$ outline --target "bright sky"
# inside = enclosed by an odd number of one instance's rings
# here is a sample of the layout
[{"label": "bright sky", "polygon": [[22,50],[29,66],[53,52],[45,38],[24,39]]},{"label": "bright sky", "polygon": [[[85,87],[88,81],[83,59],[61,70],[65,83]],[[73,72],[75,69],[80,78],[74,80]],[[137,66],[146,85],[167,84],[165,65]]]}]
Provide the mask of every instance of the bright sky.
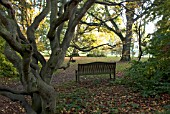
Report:
[{"label": "bright sky", "polygon": [[153,22],[149,22],[146,26],[146,33],[148,34],[149,33],[153,33],[155,30],[155,24]]}]

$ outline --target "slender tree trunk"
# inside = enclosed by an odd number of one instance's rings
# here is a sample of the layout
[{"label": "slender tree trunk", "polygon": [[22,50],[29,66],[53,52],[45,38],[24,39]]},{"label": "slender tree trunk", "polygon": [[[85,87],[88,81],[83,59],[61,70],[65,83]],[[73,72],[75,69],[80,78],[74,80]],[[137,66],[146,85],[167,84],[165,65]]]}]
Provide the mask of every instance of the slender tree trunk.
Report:
[{"label": "slender tree trunk", "polygon": [[139,50],[138,61],[142,60],[141,59],[141,57],[143,53],[142,48],[141,37],[139,37]]},{"label": "slender tree trunk", "polygon": [[[75,36],[73,39],[74,42],[77,42],[78,40],[78,38],[80,26],[78,23]],[[73,55],[75,56],[75,54],[78,54],[78,50],[75,48],[74,47],[72,54]]]},{"label": "slender tree trunk", "polygon": [[[139,50],[138,61],[140,61],[143,53],[142,46],[142,37],[145,32],[145,26],[144,27],[143,31],[142,32],[142,27],[141,22],[140,22],[138,30],[139,44]],[[144,25],[145,25],[145,21],[144,20]]]}]

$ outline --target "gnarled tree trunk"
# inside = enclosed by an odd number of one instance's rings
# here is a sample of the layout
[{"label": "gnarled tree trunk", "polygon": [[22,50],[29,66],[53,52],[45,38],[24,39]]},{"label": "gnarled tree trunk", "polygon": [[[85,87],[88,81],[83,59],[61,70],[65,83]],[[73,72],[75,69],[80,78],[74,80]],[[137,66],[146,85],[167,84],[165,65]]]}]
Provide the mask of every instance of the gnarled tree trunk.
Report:
[{"label": "gnarled tree trunk", "polygon": [[[46,5],[39,14],[34,20],[28,27],[26,33],[23,34],[21,30],[18,22],[15,16],[16,11],[12,8],[12,4],[5,0],[1,0],[0,5],[6,8],[4,11],[0,10],[0,36],[5,39],[7,43],[5,51],[6,56],[18,71],[20,76],[20,80],[23,86],[23,90],[20,91],[0,86],[0,94],[10,98],[11,100],[16,101],[20,101],[22,106],[25,108],[27,114],[55,114],[56,108],[56,100],[57,94],[54,88],[51,84],[52,77],[54,72],[55,71],[60,68],[64,60],[65,55],[68,48],[72,39],[74,32],[76,26],[87,11],[93,4],[96,0],[88,0],[84,2],[84,4],[78,7],[81,0],[71,0],[67,3],[66,0],[61,1],[55,0],[46,0]],[[52,52],[48,61],[46,61],[42,54],[38,51],[36,41],[36,31],[41,22],[46,18],[50,12],[50,21],[49,26],[50,28],[48,32],[47,37],[50,41],[51,51]],[[32,104],[29,104],[25,98],[25,95],[31,96]],[[64,24],[67,26],[63,34],[62,27]],[[60,38],[61,34],[65,37],[62,39]],[[40,63],[42,67],[37,64]],[[8,13],[4,12],[8,10]]]}]

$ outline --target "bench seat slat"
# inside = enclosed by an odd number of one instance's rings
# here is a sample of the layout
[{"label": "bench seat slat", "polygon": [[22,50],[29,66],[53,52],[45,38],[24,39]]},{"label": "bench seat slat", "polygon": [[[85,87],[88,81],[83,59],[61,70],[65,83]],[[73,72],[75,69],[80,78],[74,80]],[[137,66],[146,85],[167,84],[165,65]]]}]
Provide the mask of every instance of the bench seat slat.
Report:
[{"label": "bench seat slat", "polygon": [[116,63],[114,62],[91,62],[93,63],[82,64],[78,64],[78,70],[76,70],[76,81],[79,81],[79,76],[82,75],[86,75],[101,74],[110,74],[110,78],[111,78],[111,74],[114,74],[114,78],[115,80],[115,75]]}]

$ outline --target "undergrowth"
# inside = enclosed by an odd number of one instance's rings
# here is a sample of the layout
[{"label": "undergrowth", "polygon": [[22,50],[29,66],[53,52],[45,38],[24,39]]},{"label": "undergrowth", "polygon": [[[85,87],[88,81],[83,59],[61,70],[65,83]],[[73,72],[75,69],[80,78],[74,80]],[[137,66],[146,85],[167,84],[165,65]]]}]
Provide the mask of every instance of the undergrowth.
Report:
[{"label": "undergrowth", "polygon": [[124,79],[122,79],[122,84],[125,84],[131,87],[132,87],[133,90],[141,92],[142,95],[146,97],[151,96],[155,96],[163,93],[167,93],[170,94],[170,76],[169,78],[170,72],[170,67],[168,62],[163,60],[156,61],[154,60],[148,60],[150,61],[140,62],[139,62],[134,61],[130,69],[127,70],[126,75]]}]

